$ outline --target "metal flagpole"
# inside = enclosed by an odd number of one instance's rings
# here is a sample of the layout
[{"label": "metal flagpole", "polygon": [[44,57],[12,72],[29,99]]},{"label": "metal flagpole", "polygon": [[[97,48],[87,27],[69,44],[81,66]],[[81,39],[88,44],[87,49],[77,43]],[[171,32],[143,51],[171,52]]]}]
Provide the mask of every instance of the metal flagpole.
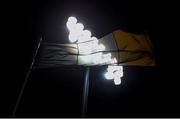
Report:
[{"label": "metal flagpole", "polygon": [[89,79],[90,67],[87,67],[86,70],[84,83],[83,92],[82,106],[82,117],[85,117],[87,112],[88,97],[88,94],[89,90],[88,92],[89,88]]},{"label": "metal flagpole", "polygon": [[41,37],[39,42],[38,45],[38,46],[33,57],[32,62],[27,73],[23,84],[19,95],[16,103],[13,111],[12,117],[15,117],[19,104],[21,99],[26,85],[29,77],[34,67],[35,59],[37,55],[38,51],[42,41],[42,37]]}]

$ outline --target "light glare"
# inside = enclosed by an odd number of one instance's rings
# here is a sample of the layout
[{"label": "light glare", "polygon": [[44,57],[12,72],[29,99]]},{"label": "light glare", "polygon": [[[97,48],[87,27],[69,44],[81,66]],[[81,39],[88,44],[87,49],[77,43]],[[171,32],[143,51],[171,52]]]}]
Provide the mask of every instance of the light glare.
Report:
[{"label": "light glare", "polygon": [[88,37],[86,38],[91,38],[91,34],[92,35],[90,31],[88,30],[84,30],[83,34],[84,32],[84,36]]},{"label": "light glare", "polygon": [[76,17],[71,16],[71,17],[68,18],[68,22],[73,23],[71,24],[76,24],[77,22],[77,21]]},{"label": "light glare", "polygon": [[76,30],[83,31],[84,27],[85,26],[81,23],[77,23],[76,28],[78,29]]},{"label": "light glare", "polygon": [[115,86],[116,85],[120,85],[121,83],[121,79],[119,78],[115,78],[114,81]]},{"label": "light glare", "polygon": [[[88,63],[99,64],[106,64],[111,63],[115,65],[109,65],[107,69],[107,71],[104,75],[107,80],[111,80],[114,79],[115,86],[121,84],[121,77],[123,77],[123,67],[121,66],[119,66],[115,63],[118,63],[117,59],[112,57],[111,53],[106,53],[106,54],[99,51],[105,51],[106,47],[102,44],[98,42],[100,41],[95,37],[92,37],[92,35],[90,31],[88,30],[84,30],[84,25],[81,23],[77,23],[77,19],[76,18],[71,16],[72,17],[69,17],[67,22],[66,25],[69,30],[69,38],[70,42],[75,43],[77,43],[79,52],[81,54],[85,54],[84,56],[80,56],[80,59],[85,63],[90,64]],[[95,54],[91,54],[94,53],[96,53]],[[97,53],[94,52],[99,52]]]},{"label": "light glare", "polygon": [[69,35],[69,39],[71,42],[75,42],[77,40],[77,36],[76,35],[72,33],[72,34]]},{"label": "light glare", "polygon": [[105,77],[107,80],[112,79],[114,79],[114,84],[116,85],[120,85],[121,83],[121,77],[123,77],[123,67],[122,66],[114,65],[109,65],[107,69],[107,72],[105,73]]},{"label": "light glare", "polygon": [[113,73],[111,72],[106,72],[105,74],[105,78],[108,80],[112,80],[114,77]]}]

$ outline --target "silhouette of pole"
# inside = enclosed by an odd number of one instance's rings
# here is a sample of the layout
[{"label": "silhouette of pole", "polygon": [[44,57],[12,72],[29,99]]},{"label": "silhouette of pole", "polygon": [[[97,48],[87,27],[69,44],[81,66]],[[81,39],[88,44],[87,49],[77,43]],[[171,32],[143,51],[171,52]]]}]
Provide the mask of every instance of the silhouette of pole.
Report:
[{"label": "silhouette of pole", "polygon": [[27,73],[23,84],[19,95],[16,103],[13,111],[12,117],[15,117],[16,115],[17,110],[19,106],[23,93],[26,85],[29,77],[34,67],[35,59],[37,55],[39,49],[42,41],[42,37],[41,37],[36,50],[32,60],[32,62]]},{"label": "silhouette of pole", "polygon": [[90,67],[87,67],[86,70],[84,83],[83,92],[82,106],[82,117],[85,117],[87,113],[88,98],[89,86],[89,79]]}]

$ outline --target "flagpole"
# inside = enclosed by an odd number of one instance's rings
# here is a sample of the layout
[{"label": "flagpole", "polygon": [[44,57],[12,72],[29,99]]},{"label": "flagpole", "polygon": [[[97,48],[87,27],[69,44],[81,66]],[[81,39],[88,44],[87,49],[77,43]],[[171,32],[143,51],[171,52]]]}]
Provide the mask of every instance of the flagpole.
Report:
[{"label": "flagpole", "polygon": [[35,59],[37,55],[39,49],[42,41],[42,37],[41,37],[36,50],[32,60],[32,62],[27,73],[23,84],[19,95],[16,103],[13,111],[12,117],[15,117],[16,115],[17,110],[21,100],[25,87],[27,83],[29,77],[34,67]]},{"label": "flagpole", "polygon": [[85,79],[84,82],[83,93],[82,106],[82,117],[85,117],[87,113],[88,98],[89,86],[89,79],[90,67],[88,67],[90,66],[86,67]]}]

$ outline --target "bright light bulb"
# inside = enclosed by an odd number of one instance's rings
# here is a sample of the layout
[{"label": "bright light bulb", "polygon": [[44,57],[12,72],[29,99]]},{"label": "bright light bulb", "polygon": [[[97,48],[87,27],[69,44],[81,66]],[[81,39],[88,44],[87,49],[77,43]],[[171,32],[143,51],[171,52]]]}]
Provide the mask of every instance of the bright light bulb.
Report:
[{"label": "bright light bulb", "polygon": [[81,33],[78,38],[78,42],[80,43],[81,42],[90,41],[91,39],[91,32],[87,30],[83,30],[82,32],[81,30]]},{"label": "bright light bulb", "polygon": [[69,39],[72,43],[73,42],[77,41],[77,36],[75,34],[71,33],[69,35]]},{"label": "bright light bulb", "polygon": [[110,80],[114,78],[114,76],[112,72],[106,72],[105,74],[105,78],[108,80]]},{"label": "bright light bulb", "polygon": [[111,53],[108,53],[103,55],[105,56],[103,57],[107,58],[111,58]]},{"label": "bright light bulb", "polygon": [[102,60],[102,54],[103,56],[102,52],[98,52],[100,53],[92,54],[92,60],[94,64],[99,64]]},{"label": "bright light bulb", "polygon": [[84,27],[84,25],[80,23],[77,23],[76,26],[76,30],[83,31]]},{"label": "bright light bulb", "polygon": [[82,31],[82,36],[81,34],[78,38],[78,43],[89,41],[91,40],[91,38],[84,35],[84,33]]},{"label": "bright light bulb", "polygon": [[72,32],[73,30],[74,32],[76,28],[76,24],[69,22],[67,22],[66,25],[68,29]]},{"label": "bright light bulb", "polygon": [[118,77],[114,79],[114,84],[116,85],[120,85],[121,83],[121,78],[118,78]]},{"label": "bright light bulb", "polygon": [[71,17],[68,18],[68,22],[73,23],[71,24],[76,24],[77,22],[77,21],[76,17],[71,16]]},{"label": "bright light bulb", "polygon": [[94,41],[97,41],[98,43],[98,39],[96,37],[92,37],[90,38]]},{"label": "bright light bulb", "polygon": [[114,80],[114,84],[116,85],[120,85],[121,83],[121,77],[123,77],[123,66],[113,65],[109,65],[107,69],[107,72],[105,74],[105,78],[108,80],[113,78]]},{"label": "bright light bulb", "polygon": [[83,32],[85,37],[87,38],[91,38],[91,34],[92,35],[90,31],[88,30],[84,30],[84,32]]},{"label": "bright light bulb", "polygon": [[104,58],[106,61],[107,62],[111,61],[111,53],[108,53],[104,55]]},{"label": "bright light bulb", "polygon": [[107,71],[110,72],[114,72],[114,67],[110,65],[109,64]]},{"label": "bright light bulb", "polygon": [[103,65],[105,63],[109,63],[111,60],[111,54],[109,53],[105,54],[103,54],[102,61]]}]

